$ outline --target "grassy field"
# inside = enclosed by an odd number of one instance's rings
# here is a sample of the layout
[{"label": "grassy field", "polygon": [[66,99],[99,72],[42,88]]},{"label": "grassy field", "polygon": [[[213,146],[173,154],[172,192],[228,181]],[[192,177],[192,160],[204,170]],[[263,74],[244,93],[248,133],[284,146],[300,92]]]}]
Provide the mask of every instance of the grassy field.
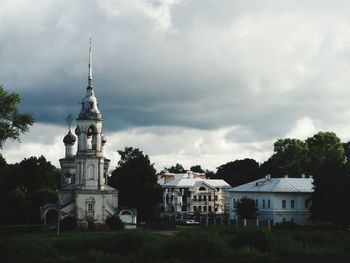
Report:
[{"label": "grassy field", "polygon": [[172,263],[189,262],[283,262],[309,262],[350,262],[350,233],[346,231],[325,231],[275,230],[268,232],[263,230],[238,228],[232,227],[198,227],[190,229],[182,229],[177,232],[170,232],[138,230],[124,230],[112,232],[67,232],[58,237],[54,233],[14,234],[0,237],[0,262],[83,262],[87,263],[94,262],[168,262]]}]

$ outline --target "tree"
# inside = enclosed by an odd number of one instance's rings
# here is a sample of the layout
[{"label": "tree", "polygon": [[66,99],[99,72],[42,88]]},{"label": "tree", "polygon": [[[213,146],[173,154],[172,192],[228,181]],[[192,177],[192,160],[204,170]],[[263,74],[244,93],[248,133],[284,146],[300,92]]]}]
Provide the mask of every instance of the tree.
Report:
[{"label": "tree", "polygon": [[274,154],[265,162],[261,165],[261,169],[264,174],[271,174],[272,177],[281,177],[287,175],[294,177],[299,177],[306,172],[306,165],[308,158],[308,149],[307,144],[303,141],[296,139],[287,138],[285,139],[278,139],[274,144]]},{"label": "tree", "polygon": [[7,165],[6,166],[0,165],[0,198],[1,206],[4,212],[0,218],[0,224],[26,223],[40,223],[40,216],[39,207],[44,204],[49,203],[55,203],[57,200],[56,188],[57,190],[57,181],[60,176],[60,170],[55,167],[42,156],[40,157],[31,157],[15,164],[7,164],[5,160],[1,161]]},{"label": "tree", "polygon": [[332,164],[337,165],[337,164],[341,165],[346,163],[345,153],[343,145],[340,140],[335,133],[331,132],[319,132],[305,141],[307,145],[309,150],[308,165],[308,169],[309,173],[314,174],[321,167],[325,165]]},{"label": "tree", "polygon": [[193,165],[195,166],[191,166],[190,169],[191,171],[199,173],[205,173],[205,172],[201,167],[200,165]]},{"label": "tree", "polygon": [[10,93],[5,90],[2,85],[0,88],[0,147],[1,149],[5,140],[10,139],[19,140],[19,135],[26,132],[29,130],[29,126],[33,124],[33,119],[31,115],[27,114],[23,114],[19,113],[18,109],[18,105],[20,102],[20,98],[19,94],[15,93]]},{"label": "tree", "polygon": [[241,219],[255,219],[257,214],[258,209],[256,208],[255,201],[252,199],[251,199],[244,197],[237,202],[235,208],[236,213],[238,214]]},{"label": "tree", "polygon": [[185,173],[186,171],[182,165],[178,163],[177,162],[175,166],[172,166],[168,168],[165,167],[164,169],[166,172],[173,173]]},{"label": "tree", "polygon": [[262,177],[259,167],[259,163],[252,159],[246,159],[242,160],[236,160],[232,162],[229,162],[218,167],[216,174],[211,179],[222,179],[232,186],[236,186],[258,179]]},{"label": "tree", "polygon": [[349,204],[350,195],[349,191],[350,185],[350,177],[347,165],[336,163],[324,163],[314,174],[314,191],[312,195],[312,204],[310,208],[311,215],[311,219],[315,221],[321,221],[330,222],[337,225],[350,225],[350,202]]},{"label": "tree", "polygon": [[108,179],[108,184],[118,189],[119,191],[119,207],[126,206],[136,208],[138,212],[138,220],[148,220],[153,219],[156,215],[159,202],[161,201],[162,189],[157,183],[156,171],[153,164],[151,164],[148,155],[144,155],[142,151],[127,146],[123,151],[118,151],[120,158],[117,168],[112,172],[112,176]]}]

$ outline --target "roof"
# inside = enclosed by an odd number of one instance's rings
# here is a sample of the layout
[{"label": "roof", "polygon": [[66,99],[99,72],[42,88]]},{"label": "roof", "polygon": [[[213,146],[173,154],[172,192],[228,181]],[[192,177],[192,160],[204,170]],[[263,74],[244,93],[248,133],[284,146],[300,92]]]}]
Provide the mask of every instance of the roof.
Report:
[{"label": "roof", "polygon": [[263,178],[232,188],[228,191],[233,192],[273,192],[280,193],[287,192],[310,193],[314,192],[313,185],[313,178]]},{"label": "roof", "polygon": [[197,184],[203,183],[211,187],[216,188],[228,188],[231,186],[224,181],[225,180],[217,179],[208,179],[194,178],[190,179],[186,178],[179,178],[174,180],[173,180],[164,184],[163,185],[164,188],[171,187],[184,188],[189,187],[193,187]]}]

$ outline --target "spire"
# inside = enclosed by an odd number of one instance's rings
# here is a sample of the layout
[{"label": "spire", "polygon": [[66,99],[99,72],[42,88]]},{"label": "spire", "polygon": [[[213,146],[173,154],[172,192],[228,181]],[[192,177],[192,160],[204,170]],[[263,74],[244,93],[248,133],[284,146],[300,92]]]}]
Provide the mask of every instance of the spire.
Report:
[{"label": "spire", "polygon": [[90,36],[90,40],[89,38],[90,42],[89,53],[89,62],[88,69],[89,67],[88,82],[88,87],[91,87],[92,89],[92,40]]}]

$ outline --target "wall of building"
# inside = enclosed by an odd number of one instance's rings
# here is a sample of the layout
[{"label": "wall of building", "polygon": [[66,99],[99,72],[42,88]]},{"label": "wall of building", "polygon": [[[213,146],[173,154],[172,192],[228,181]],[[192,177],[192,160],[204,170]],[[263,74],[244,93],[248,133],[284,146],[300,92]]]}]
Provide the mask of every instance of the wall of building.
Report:
[{"label": "wall of building", "polygon": [[309,208],[310,204],[309,200],[312,194],[304,193],[237,193],[230,193],[230,219],[238,219],[238,216],[235,212],[235,203],[242,198],[245,197],[255,200],[258,211],[258,218],[262,220],[271,220],[274,224],[278,223],[287,222],[292,222],[300,224],[308,224],[310,215]]}]

